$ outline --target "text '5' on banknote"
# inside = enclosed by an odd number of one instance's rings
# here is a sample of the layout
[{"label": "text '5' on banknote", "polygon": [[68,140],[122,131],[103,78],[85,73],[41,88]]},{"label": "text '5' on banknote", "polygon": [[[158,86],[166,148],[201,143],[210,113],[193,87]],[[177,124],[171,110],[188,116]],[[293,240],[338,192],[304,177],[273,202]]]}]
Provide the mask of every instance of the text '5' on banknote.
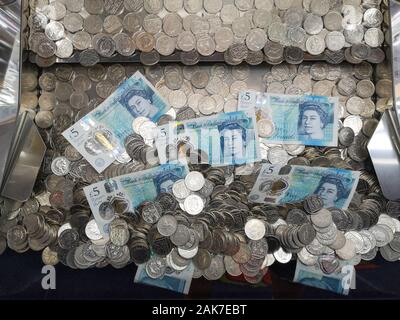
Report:
[{"label": "text '5' on banknote", "polygon": [[133,120],[140,116],[146,117],[155,122],[169,109],[167,102],[159,95],[153,86],[140,72],[136,72],[134,75],[122,83],[107,99],[91,112],[82,118],[70,128],[63,132],[63,136],[75,147],[90,164],[100,173],[116,160],[122,163],[129,161],[130,159],[124,148],[124,141],[127,136],[133,133],[132,124]]},{"label": "text '5' on banknote", "polygon": [[116,213],[122,214],[123,213],[131,212],[144,201],[153,201],[160,193],[167,192],[172,193],[172,184],[178,180],[185,178],[189,171],[186,165],[178,163],[169,163],[146,170],[132,173],[109,179],[84,187],[85,194],[94,217],[101,233],[105,235],[109,233],[109,224],[115,217]]},{"label": "text '5' on banknote", "polygon": [[313,96],[278,95],[255,92],[256,91],[244,91],[239,94],[238,110],[244,111],[254,109],[256,113],[258,130],[260,137],[264,139],[267,143],[292,144],[301,144],[313,146],[337,146],[338,140],[338,105],[339,101],[337,97]]},{"label": "text '5' on banknote", "polygon": [[173,291],[184,294],[188,294],[191,284],[193,276],[194,271],[194,267],[192,263],[184,270],[180,272],[174,271],[169,273],[165,273],[160,277],[155,278],[159,273],[152,270],[154,268],[166,267],[157,265],[152,266],[152,259],[148,263],[139,265],[135,277],[134,282],[144,284],[161,288]]},{"label": "text '5' on banknote", "polygon": [[355,271],[354,266],[341,263],[337,264],[339,265],[336,271],[329,274],[323,272],[318,264],[311,266],[307,266],[303,264],[298,260],[296,265],[296,269],[295,274],[293,281],[294,282],[328,291],[334,292],[338,294],[344,295],[348,295],[350,289],[355,288]]},{"label": "text '5' on banknote", "polygon": [[236,112],[228,113],[182,121],[176,121],[159,127],[157,132],[156,145],[160,162],[163,163],[176,159],[184,159],[186,155],[192,151],[200,152],[203,156],[200,163],[209,163],[214,166],[233,165],[238,165],[260,161],[260,153],[258,137],[254,111],[250,112]]},{"label": "text '5' on banknote", "polygon": [[334,168],[314,167],[291,165],[281,166],[277,165],[263,164],[256,182],[249,196],[249,201],[257,203],[268,203],[280,205],[289,203],[302,202],[308,195],[317,194],[322,198],[325,208],[334,208],[347,209],[352,199],[358,183],[360,172]]}]

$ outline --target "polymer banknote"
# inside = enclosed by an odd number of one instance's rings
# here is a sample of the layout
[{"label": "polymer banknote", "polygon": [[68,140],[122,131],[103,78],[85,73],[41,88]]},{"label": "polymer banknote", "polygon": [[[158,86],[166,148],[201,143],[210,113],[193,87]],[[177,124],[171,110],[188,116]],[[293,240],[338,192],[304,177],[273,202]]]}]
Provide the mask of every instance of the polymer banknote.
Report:
[{"label": "polymer banknote", "polygon": [[135,283],[139,283],[162,288],[174,291],[180,293],[184,294],[188,294],[193,276],[194,268],[192,262],[186,269],[180,272],[174,271],[170,273],[166,273],[160,278],[154,279],[150,277],[146,271],[146,264],[142,264],[138,266],[134,281]]},{"label": "polymer banknote", "polygon": [[250,202],[261,203],[282,204],[299,202],[311,194],[316,194],[322,197],[325,209],[333,207],[343,209],[347,209],[352,199],[358,183],[360,172],[334,168],[289,165],[283,166],[277,165],[263,164],[256,182],[249,196]]},{"label": "polymer banknote", "polygon": [[106,169],[110,164],[116,160],[123,163],[127,162],[131,159],[126,152],[124,146],[124,140],[128,135],[133,133],[132,124],[133,120],[140,116],[146,117],[155,122],[169,109],[168,104],[157,92],[153,85],[139,72],[137,72],[125,81],[102,103],[95,109],[83,117],[75,124],[63,132],[63,135],[99,173]]},{"label": "polymer banknote", "polygon": [[304,285],[313,287],[334,292],[338,294],[344,295],[348,295],[350,289],[355,289],[355,281],[356,279],[354,266],[347,264],[343,263],[339,263],[339,266],[335,272],[328,274],[322,271],[318,264],[311,266],[307,266],[303,264],[297,259],[296,269],[294,278],[293,282],[299,283]]},{"label": "polymer banknote", "polygon": [[268,143],[291,144],[302,144],[312,146],[337,146],[338,140],[338,105],[339,101],[337,97],[315,96],[278,95],[249,91],[243,91],[239,93],[238,110],[255,110],[257,118],[258,127],[260,135],[264,141]]},{"label": "polymer banknote", "polygon": [[182,154],[187,155],[189,151],[200,151],[202,154],[201,163],[207,163],[215,166],[234,165],[238,165],[260,161],[260,151],[255,116],[254,112],[244,112],[240,111],[215,115],[182,121],[177,121],[158,127],[156,137],[156,146],[161,164],[177,158],[179,159]]},{"label": "polymer banknote", "polygon": [[109,223],[115,218],[115,214],[112,203],[114,201],[118,201],[123,208],[127,212],[131,211],[145,201],[150,201],[155,199],[157,195],[163,192],[168,192],[172,193],[172,186],[175,181],[185,178],[189,171],[186,165],[178,163],[169,163],[146,170],[132,173],[109,179],[93,184],[84,188],[84,191],[97,224],[102,234],[109,234]]}]

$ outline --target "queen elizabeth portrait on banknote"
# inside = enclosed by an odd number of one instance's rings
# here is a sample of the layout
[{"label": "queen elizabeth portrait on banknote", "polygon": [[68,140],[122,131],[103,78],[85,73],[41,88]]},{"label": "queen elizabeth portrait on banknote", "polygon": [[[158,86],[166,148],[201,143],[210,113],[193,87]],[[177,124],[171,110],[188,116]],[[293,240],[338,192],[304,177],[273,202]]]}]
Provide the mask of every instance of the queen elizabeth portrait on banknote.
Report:
[{"label": "queen elizabeth portrait on banknote", "polygon": [[224,163],[228,162],[234,164],[238,164],[243,163],[245,157],[246,149],[246,129],[237,123],[229,123],[227,124],[222,124],[218,126],[218,129],[220,136],[221,155]]},{"label": "queen elizabeth portrait on banknote", "polygon": [[166,173],[155,177],[154,180],[154,184],[156,188],[157,192],[157,194],[168,192],[168,193],[172,193],[172,189],[173,183],[182,178],[182,174],[178,175],[173,172],[166,172]]},{"label": "queen elizabeth portrait on banknote", "polygon": [[328,115],[326,111],[317,103],[311,102],[306,102],[300,105],[300,110],[298,124],[298,128],[300,136],[304,139],[319,140],[324,140],[324,130],[328,122]]},{"label": "queen elizabeth portrait on banknote", "polygon": [[321,178],[320,182],[314,193],[315,194],[320,195],[324,203],[324,208],[330,208],[337,207],[340,200],[347,198],[350,192],[344,185],[340,178],[334,175],[328,175]]},{"label": "queen elizabeth portrait on banknote", "polygon": [[153,92],[150,87],[146,86],[141,83],[142,79],[138,78],[133,80],[137,82],[133,84],[133,88],[126,92],[121,100],[122,105],[135,117],[143,116],[151,119],[156,116],[160,109],[153,104]]}]

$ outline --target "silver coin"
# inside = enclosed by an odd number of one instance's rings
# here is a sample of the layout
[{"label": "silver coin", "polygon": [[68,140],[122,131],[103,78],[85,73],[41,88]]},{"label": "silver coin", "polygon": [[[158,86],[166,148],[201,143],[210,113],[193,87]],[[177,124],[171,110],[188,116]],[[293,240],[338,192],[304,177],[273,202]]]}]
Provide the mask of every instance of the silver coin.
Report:
[{"label": "silver coin", "polygon": [[195,14],[203,9],[203,1],[201,0],[184,0],[183,3],[185,9],[188,13]]},{"label": "silver coin", "polygon": [[58,176],[64,176],[69,173],[70,169],[70,162],[66,157],[62,156],[61,156],[54,159],[51,164],[52,173]]},{"label": "silver coin", "polygon": [[204,8],[208,13],[213,14],[220,12],[223,6],[223,0],[204,0],[203,4]]},{"label": "silver coin", "polygon": [[71,12],[77,12],[77,13],[81,11],[81,10],[84,6],[84,0],[69,0],[64,2],[64,5],[65,3],[67,9]]},{"label": "silver coin", "polygon": [[134,38],[137,48],[138,49],[143,52],[150,52],[154,49],[155,45],[155,40],[154,36],[148,33],[144,32],[140,32],[140,33],[136,35],[135,40]]},{"label": "silver coin", "polygon": [[208,56],[212,55],[215,51],[216,47],[215,43],[212,37],[208,35],[203,35],[197,39],[197,41],[196,45],[198,53],[204,56]]},{"label": "silver coin", "polygon": [[147,1],[144,1],[144,9],[149,13],[156,14],[160,12],[162,10],[163,6],[163,1],[161,0],[151,0]]},{"label": "silver coin", "polygon": [[177,181],[173,184],[172,191],[174,195],[177,199],[183,199],[187,198],[190,194],[190,190],[186,187],[185,181],[182,179]]},{"label": "silver coin", "polygon": [[364,29],[362,25],[352,25],[351,27],[347,28],[344,29],[343,33],[346,39],[346,41],[350,43],[351,44],[359,44],[363,40],[364,34]]},{"label": "silver coin", "polygon": [[113,36],[113,37],[116,47],[116,51],[123,56],[132,56],[135,51],[136,50],[135,45],[131,37],[124,33],[119,33]]},{"label": "silver coin", "polygon": [[246,236],[250,239],[256,241],[261,240],[265,235],[266,230],[264,222],[258,219],[251,219],[246,222],[246,223],[244,228]]},{"label": "silver coin", "polygon": [[321,54],[325,51],[326,45],[324,39],[318,36],[314,35],[314,36],[309,37],[306,42],[306,48],[309,53],[313,55],[317,55]]},{"label": "silver coin", "polygon": [[95,15],[102,14],[103,12],[103,8],[104,4],[103,0],[85,0],[84,3],[84,7],[86,11],[90,14]]},{"label": "silver coin", "polygon": [[83,51],[82,51],[79,56],[79,61],[81,65],[86,66],[93,66],[99,62],[100,60],[100,58],[96,51],[93,49],[87,49]]},{"label": "silver coin", "polygon": [[239,11],[234,4],[228,4],[223,6],[220,12],[220,16],[222,20],[223,23],[228,25],[232,24],[235,19],[239,18]]},{"label": "silver coin", "polygon": [[341,12],[333,11],[329,11],[323,18],[323,22],[326,29],[330,31],[341,31],[342,29],[342,15],[339,13]]},{"label": "silver coin", "polygon": [[344,48],[345,44],[345,38],[343,34],[341,32],[337,31],[332,31],[326,35],[325,40],[327,48],[332,51],[338,51]]},{"label": "silver coin", "polygon": [[244,16],[234,20],[232,24],[232,30],[236,37],[240,37],[242,38],[246,37],[251,30],[252,24],[251,26],[251,21],[246,17]]},{"label": "silver coin", "polygon": [[36,114],[35,118],[35,122],[38,127],[41,128],[45,129],[51,127],[53,124],[54,117],[52,112],[50,111],[40,111]]},{"label": "silver coin", "polygon": [[163,20],[163,29],[166,34],[172,37],[177,37],[183,30],[182,20],[180,16],[178,14],[172,13],[167,15],[166,15]]},{"label": "silver coin", "polygon": [[362,80],[357,83],[357,87],[356,91],[358,96],[362,98],[368,98],[373,96],[375,92],[375,86],[373,82],[369,80],[365,79],[363,80]]},{"label": "silver coin", "polygon": [[220,255],[215,255],[211,260],[210,266],[203,271],[204,277],[209,280],[217,280],[219,279],[224,275],[225,271],[224,261],[222,256]]},{"label": "silver coin", "polygon": [[74,33],[83,29],[83,20],[82,16],[76,13],[70,13],[64,17],[63,22],[65,29],[70,32]]},{"label": "silver coin", "polygon": [[66,13],[66,8],[62,2],[58,1],[54,1],[44,7],[43,6],[42,12],[51,20],[60,20],[65,17]]},{"label": "silver coin", "polygon": [[28,19],[28,24],[31,31],[32,32],[42,32],[45,28],[47,24],[48,20],[47,16],[44,14],[40,12],[32,12]]},{"label": "silver coin", "polygon": [[76,50],[84,50],[89,48],[92,40],[90,34],[85,31],[77,31],[72,37],[72,43]]},{"label": "silver coin", "polygon": [[254,51],[262,50],[264,47],[267,40],[266,34],[264,30],[257,28],[256,29],[252,29],[248,34],[246,38],[246,44],[249,49],[249,50]]},{"label": "silver coin", "polygon": [[288,263],[291,259],[293,254],[285,252],[281,247],[280,249],[274,252],[273,254],[275,258],[279,263],[284,263],[282,264]]},{"label": "silver coin", "polygon": [[66,59],[67,58],[71,57],[73,53],[73,45],[71,41],[67,39],[63,39],[56,42],[56,51],[55,53],[57,57]]},{"label": "silver coin", "polygon": [[185,178],[185,184],[187,188],[191,191],[198,191],[202,188],[204,187],[205,181],[203,174],[199,172],[195,171],[191,171]]},{"label": "silver coin", "polygon": [[306,17],[303,25],[306,32],[311,35],[316,35],[320,33],[322,31],[323,27],[323,21],[321,17],[317,15],[313,14],[310,14],[306,16]]},{"label": "silver coin", "polygon": [[56,98],[54,94],[54,93],[47,92],[43,92],[39,98],[38,102],[39,104],[40,110],[45,111],[49,111],[53,110],[56,104]]},{"label": "silver coin", "polygon": [[203,211],[204,207],[204,202],[202,198],[198,195],[194,194],[190,194],[184,201],[184,208],[187,213],[191,215],[196,215],[200,214]]},{"label": "silver coin", "polygon": [[187,97],[185,93],[181,90],[174,90],[170,92],[168,99],[172,107],[179,109],[179,108],[183,108],[187,103]]},{"label": "silver coin", "polygon": [[143,20],[143,29],[147,32],[154,35],[162,31],[162,19],[156,15],[152,14],[148,14],[150,15],[146,15]]},{"label": "silver coin", "polygon": [[373,28],[379,28],[383,21],[383,15],[381,11],[379,9],[375,8],[368,8],[364,13],[364,18],[363,16],[364,22],[366,27]]},{"label": "silver coin", "polygon": [[103,21],[103,28],[106,33],[111,34],[115,34],[120,32],[124,29],[123,24],[120,18],[116,15],[108,15]]},{"label": "silver coin", "polygon": [[362,119],[359,117],[361,116],[353,115],[345,118],[343,124],[346,128],[347,127],[351,128],[354,132],[355,136],[356,135],[361,131],[363,124]]},{"label": "silver coin", "polygon": [[371,48],[375,48],[379,47],[383,44],[384,40],[384,34],[381,29],[377,28],[371,28],[367,30],[364,35],[364,39],[367,45],[371,47]]},{"label": "silver coin", "polygon": [[364,105],[365,107],[364,100],[359,97],[355,96],[353,96],[347,100],[346,107],[347,111],[351,114],[356,115],[360,115],[364,110]]},{"label": "silver coin", "polygon": [[85,31],[91,34],[95,34],[94,35],[99,33],[102,32],[103,26],[103,21],[100,15],[88,15],[84,20],[83,26]]},{"label": "silver coin", "polygon": [[111,36],[104,34],[98,34],[94,36],[92,40],[93,46],[97,53],[101,56],[106,57],[110,57],[114,54],[116,50],[116,46],[115,42]]},{"label": "silver coin", "polygon": [[168,56],[172,54],[175,50],[176,46],[176,39],[164,34],[160,34],[162,35],[159,35],[156,41],[155,47],[158,52],[162,55],[164,56]]},{"label": "silver coin", "polygon": [[210,115],[215,112],[216,108],[216,103],[214,99],[212,97],[208,96],[203,96],[199,101],[198,106],[198,110],[204,115]]},{"label": "silver coin", "polygon": [[124,0],[124,7],[127,11],[132,12],[138,12],[142,9],[144,5],[144,1],[142,0]]},{"label": "silver coin", "polygon": [[56,21],[52,21],[46,26],[45,31],[46,36],[49,38],[49,39],[54,41],[59,40],[64,37],[65,32],[64,27],[60,22]]},{"label": "silver coin", "polygon": [[191,50],[195,49],[196,45],[196,39],[193,34],[189,31],[185,31],[181,33],[180,34],[178,37],[176,46],[181,50],[187,52],[191,51]]}]

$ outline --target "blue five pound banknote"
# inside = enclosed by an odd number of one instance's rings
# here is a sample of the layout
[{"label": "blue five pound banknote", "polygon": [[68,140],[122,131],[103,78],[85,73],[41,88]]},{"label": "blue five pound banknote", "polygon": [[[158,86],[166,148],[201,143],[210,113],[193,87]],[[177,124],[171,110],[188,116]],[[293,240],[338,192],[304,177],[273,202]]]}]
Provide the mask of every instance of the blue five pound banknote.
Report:
[{"label": "blue five pound banknote", "polygon": [[261,169],[256,182],[249,196],[250,201],[256,203],[268,203],[282,205],[282,204],[299,202],[311,194],[315,194],[320,195],[324,203],[324,208],[329,208],[333,207],[343,209],[347,209],[352,199],[358,183],[360,172],[334,168],[316,167],[300,166],[296,165],[288,166],[284,166],[264,164]]},{"label": "blue five pound banknote", "polygon": [[142,171],[132,173],[109,179],[84,187],[85,194],[96,222],[102,234],[106,236],[109,232],[109,224],[115,217],[114,211],[110,207],[110,201],[117,199],[124,204],[125,211],[131,211],[145,201],[149,201],[153,200],[162,192],[172,192],[172,184],[176,181],[185,177],[189,171],[186,165],[175,163],[170,163]]},{"label": "blue five pound banknote", "polygon": [[144,116],[155,122],[169,109],[167,102],[158,94],[153,86],[140,72],[136,72],[135,74],[125,81],[102,103],[95,109],[85,116],[72,126],[63,132],[63,135],[99,173],[106,169],[110,164],[116,160],[122,162],[126,162],[130,160],[124,148],[124,141],[127,136],[133,132],[132,125],[133,120],[140,116]]},{"label": "blue five pound banknote", "polygon": [[146,264],[142,264],[138,266],[134,281],[135,283],[139,283],[162,288],[174,291],[180,293],[184,294],[188,294],[193,276],[194,268],[192,262],[186,269],[179,273],[175,271],[171,273],[166,273],[162,278],[156,279],[150,278],[147,273],[145,269]]},{"label": "blue five pound banknote", "polygon": [[277,95],[263,93],[252,91],[244,91],[239,94],[238,110],[255,110],[257,118],[260,136],[267,143],[292,144],[301,144],[313,146],[337,146],[338,140],[338,105],[339,101],[337,97],[311,96]]},{"label": "blue five pound banknote", "polygon": [[[182,121],[177,121],[158,127],[156,138],[156,146],[159,158],[161,163],[166,163],[174,159],[179,158],[181,153],[187,153],[188,145],[190,150],[200,150],[206,155],[200,163],[208,163],[214,166],[233,165],[238,164],[252,163],[260,161],[260,151],[254,111],[249,112],[236,112],[228,113]],[[184,151],[175,148],[178,145],[185,145]]]},{"label": "blue five pound banknote", "polygon": [[350,265],[345,265],[341,264],[337,271],[330,274],[327,274],[322,271],[318,264],[311,266],[307,266],[303,264],[297,259],[296,269],[294,278],[293,282],[299,283],[304,285],[313,287],[337,293],[343,295],[348,295],[350,289],[355,288],[355,271],[354,266]]}]

